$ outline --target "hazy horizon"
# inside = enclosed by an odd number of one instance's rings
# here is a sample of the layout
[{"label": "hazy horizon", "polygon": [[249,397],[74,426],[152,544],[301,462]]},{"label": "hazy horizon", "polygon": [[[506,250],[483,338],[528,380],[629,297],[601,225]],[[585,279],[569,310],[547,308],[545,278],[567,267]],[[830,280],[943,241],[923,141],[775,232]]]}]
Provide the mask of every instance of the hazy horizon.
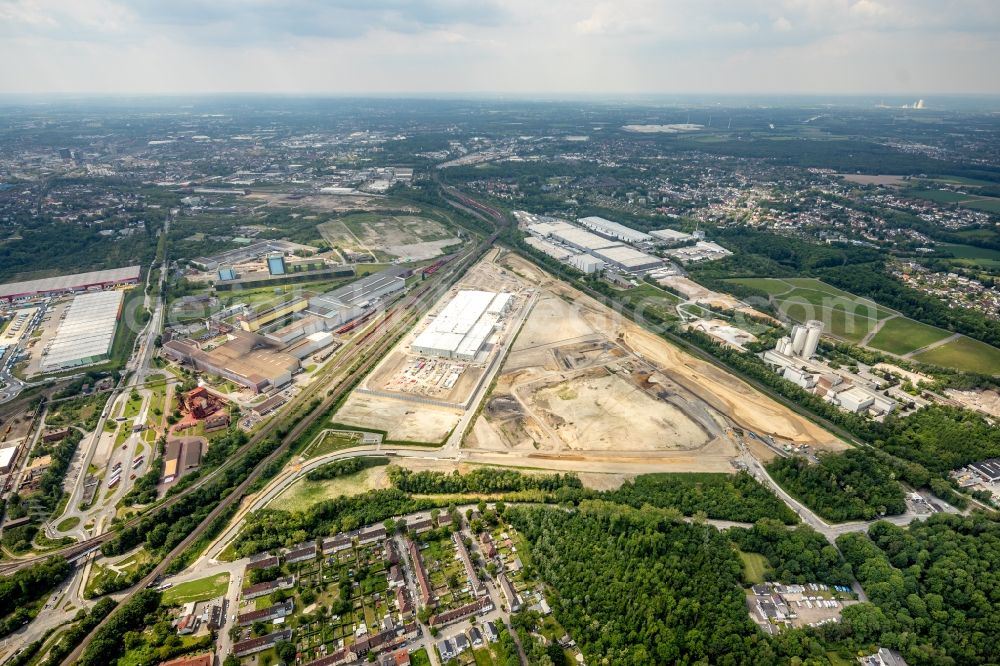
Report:
[{"label": "hazy horizon", "polygon": [[267,94],[338,96],[483,96],[546,97],[716,95],[912,96],[1000,95],[1000,82],[992,69],[1000,57],[1000,6],[986,0],[750,0],[746,2],[658,0],[528,2],[524,0],[368,0],[221,0],[208,4],[187,0],[161,4],[150,0],[0,0],[0,58],[18,65],[0,71],[0,93],[116,95]]}]

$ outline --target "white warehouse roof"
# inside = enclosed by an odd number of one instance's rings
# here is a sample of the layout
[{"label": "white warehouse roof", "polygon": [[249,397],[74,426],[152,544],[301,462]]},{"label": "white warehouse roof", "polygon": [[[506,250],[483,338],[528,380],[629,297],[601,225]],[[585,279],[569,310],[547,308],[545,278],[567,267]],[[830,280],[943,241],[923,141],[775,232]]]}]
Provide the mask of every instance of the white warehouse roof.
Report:
[{"label": "white warehouse roof", "polygon": [[596,216],[591,216],[578,219],[577,222],[583,226],[588,228],[597,233],[623,241],[632,243],[645,242],[653,239],[650,235],[615,222]]},{"label": "white warehouse roof", "polygon": [[125,292],[115,290],[77,295],[67,310],[66,314],[44,356],[41,364],[43,368],[48,369],[74,366],[92,362],[107,355],[113,341]]},{"label": "white warehouse roof", "polygon": [[500,318],[509,306],[512,298],[512,294],[472,290],[461,290],[414,340],[411,346],[414,352],[447,357],[472,360],[493,333]]}]

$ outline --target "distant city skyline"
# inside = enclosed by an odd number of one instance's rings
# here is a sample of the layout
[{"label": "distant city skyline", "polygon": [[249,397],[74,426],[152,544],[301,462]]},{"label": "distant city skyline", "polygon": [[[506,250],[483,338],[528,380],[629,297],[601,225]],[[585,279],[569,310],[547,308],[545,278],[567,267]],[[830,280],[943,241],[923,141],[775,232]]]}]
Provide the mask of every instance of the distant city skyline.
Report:
[{"label": "distant city skyline", "polygon": [[429,0],[408,2],[404,0],[171,0],[0,0],[0,58],[9,65],[0,70],[0,93],[104,93],[127,94],[245,92],[304,94],[586,94],[759,93],[911,95],[910,103],[937,94],[1000,94],[994,63],[1000,62],[1000,4],[989,0],[623,0]]}]

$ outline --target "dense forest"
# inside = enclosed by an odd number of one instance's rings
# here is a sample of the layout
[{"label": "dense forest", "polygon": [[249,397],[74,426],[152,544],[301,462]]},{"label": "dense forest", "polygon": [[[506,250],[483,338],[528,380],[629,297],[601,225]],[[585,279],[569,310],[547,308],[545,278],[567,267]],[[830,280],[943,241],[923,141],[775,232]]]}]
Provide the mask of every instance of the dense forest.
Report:
[{"label": "dense forest", "polygon": [[851,585],[853,581],[852,571],[838,551],[824,536],[808,526],[801,525],[791,529],[774,520],[765,519],[759,521],[750,529],[735,527],[726,531],[726,535],[743,551],[763,554],[768,561],[769,569],[765,575],[765,579],[789,583],[800,583],[819,582],[831,585]]},{"label": "dense forest", "polygon": [[536,475],[527,475],[516,471],[493,468],[479,468],[462,475],[457,469],[451,474],[429,471],[414,472],[405,468],[393,466],[389,471],[389,476],[394,486],[406,492],[426,494],[477,493],[493,493],[532,490],[554,491],[561,488],[583,488],[582,484],[576,476],[570,474]]},{"label": "dense forest", "polygon": [[529,541],[527,569],[550,587],[547,596],[558,620],[580,645],[587,663],[644,666],[655,664],[797,664],[812,665],[829,664],[829,651],[848,655],[873,648],[863,633],[876,609],[868,603],[855,605],[842,624],[817,629],[789,630],[769,638],[750,621],[741,584],[741,563],[726,534],[708,526],[678,522],[654,509],[639,510],[598,501],[587,501],[574,512],[544,507],[509,507],[504,515]]},{"label": "dense forest", "polygon": [[992,517],[977,513],[968,517],[939,513],[925,521],[913,523],[906,530],[882,521],[873,525],[867,535],[856,533],[840,536],[837,543],[872,602],[882,610],[882,621],[872,628],[872,635],[883,645],[900,650],[909,664],[966,665],[1000,662],[1000,524]]},{"label": "dense forest", "polygon": [[897,515],[906,511],[905,492],[892,475],[870,455],[858,449],[852,449],[841,453],[820,454],[818,464],[811,464],[802,456],[778,457],[766,466],[771,476],[789,492],[825,518],[833,521],[870,520],[883,515]]},{"label": "dense forest", "polygon": [[786,524],[795,524],[799,517],[776,496],[746,472],[741,472],[735,475],[715,474],[652,474],[639,476],[633,482],[625,482],[618,490],[601,493],[599,498],[639,508],[646,504],[661,508],[675,508],[685,515],[702,512],[709,518],[742,522],[754,522],[763,518],[776,519]]}]

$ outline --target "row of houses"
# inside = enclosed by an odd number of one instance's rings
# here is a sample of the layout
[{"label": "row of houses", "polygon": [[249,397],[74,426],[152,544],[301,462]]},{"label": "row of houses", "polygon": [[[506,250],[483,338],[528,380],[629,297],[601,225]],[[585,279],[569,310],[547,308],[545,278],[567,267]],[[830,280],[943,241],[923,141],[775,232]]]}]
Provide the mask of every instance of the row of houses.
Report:
[{"label": "row of houses", "polygon": [[247,656],[272,648],[279,642],[284,641],[290,641],[292,637],[292,631],[288,629],[284,629],[264,636],[249,639],[235,643],[233,647],[233,654],[237,657],[241,658]]},{"label": "row of houses", "polygon": [[421,605],[428,606],[434,599],[433,590],[425,567],[420,553],[416,543],[407,539],[408,550],[414,573],[421,595]]},{"label": "row of houses", "polygon": [[463,563],[469,583],[474,595],[478,596],[486,592],[485,586],[480,579],[463,540],[461,533],[457,532],[452,535],[459,556]]},{"label": "row of houses", "polygon": [[261,582],[243,589],[242,596],[244,600],[250,600],[265,596],[279,590],[287,590],[295,587],[295,580],[294,576],[289,576],[285,577],[281,577],[273,581]]},{"label": "row of houses", "polygon": [[407,641],[417,637],[420,631],[417,623],[411,623],[402,627],[389,629],[378,633],[361,638],[351,645],[343,647],[330,654],[308,663],[304,666],[338,666],[355,662],[366,657],[371,652],[388,652],[393,661],[387,663],[384,659],[378,660],[379,663],[402,664],[409,664],[409,657],[405,649],[401,649],[403,644]]},{"label": "row of houses", "polygon": [[489,596],[485,596],[458,608],[431,616],[428,623],[431,626],[439,626],[449,624],[466,618],[473,615],[486,613],[494,610],[494,606]]}]

